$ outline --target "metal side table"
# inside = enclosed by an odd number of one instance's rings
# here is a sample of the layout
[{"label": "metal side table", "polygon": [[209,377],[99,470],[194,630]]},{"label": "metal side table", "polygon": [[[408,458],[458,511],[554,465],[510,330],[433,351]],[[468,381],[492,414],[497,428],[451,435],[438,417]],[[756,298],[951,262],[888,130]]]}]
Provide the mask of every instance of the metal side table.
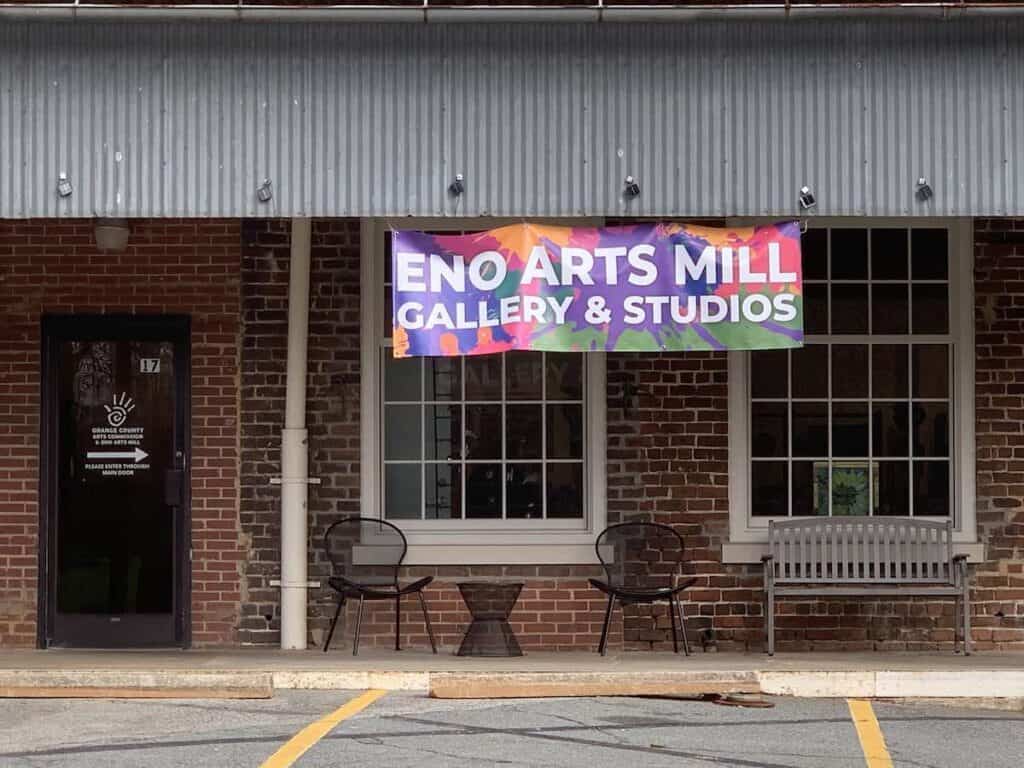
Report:
[{"label": "metal side table", "polygon": [[524,655],[509,623],[508,619],[524,585],[522,582],[458,582],[457,586],[472,617],[472,621],[457,652],[461,656],[486,656],[499,657]]}]

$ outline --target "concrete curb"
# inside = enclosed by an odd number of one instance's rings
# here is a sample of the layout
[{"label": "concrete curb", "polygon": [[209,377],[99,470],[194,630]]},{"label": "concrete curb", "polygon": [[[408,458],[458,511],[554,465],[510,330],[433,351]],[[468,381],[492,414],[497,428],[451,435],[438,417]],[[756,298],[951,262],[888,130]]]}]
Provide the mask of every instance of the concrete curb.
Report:
[{"label": "concrete curb", "polygon": [[757,675],[763,694],[784,695],[799,697],[885,698],[1024,698],[1024,670],[980,670],[864,671],[759,671]]},{"label": "concrete curb", "polygon": [[362,690],[374,688],[392,691],[428,692],[449,698],[491,698],[549,696],[670,695],[743,692],[796,697],[992,699],[1024,699],[1024,669],[934,670],[796,670],[713,671],[705,670],[644,672],[608,671],[566,672],[535,671],[451,672],[364,670],[259,670],[9,669],[0,670],[0,698],[66,697],[71,698],[270,698],[275,690]]},{"label": "concrete curb", "polygon": [[272,678],[269,673],[244,671],[201,671],[106,669],[29,670],[0,670],[0,698],[209,698],[242,699],[271,698],[273,694]]}]

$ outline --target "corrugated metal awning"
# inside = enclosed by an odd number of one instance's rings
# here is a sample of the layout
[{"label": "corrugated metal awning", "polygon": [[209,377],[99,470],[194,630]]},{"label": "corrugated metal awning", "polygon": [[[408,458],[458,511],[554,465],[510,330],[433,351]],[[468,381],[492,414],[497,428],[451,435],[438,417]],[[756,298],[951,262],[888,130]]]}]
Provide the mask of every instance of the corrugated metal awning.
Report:
[{"label": "corrugated metal awning", "polygon": [[[498,215],[507,216],[645,215],[668,216],[791,215],[798,213],[798,189],[809,184],[824,215],[1024,215],[1024,45],[1024,20],[699,22],[687,24],[533,25],[13,23],[0,27],[0,217],[87,216]],[[642,193],[631,202],[622,195],[625,176],[637,177]],[[916,180],[923,175],[935,190],[930,201],[916,200]],[[456,173],[465,174],[465,195],[453,199],[446,191]],[[263,205],[255,192],[265,178],[272,181],[273,199]],[[62,172],[75,190],[68,198],[56,193]]]}]

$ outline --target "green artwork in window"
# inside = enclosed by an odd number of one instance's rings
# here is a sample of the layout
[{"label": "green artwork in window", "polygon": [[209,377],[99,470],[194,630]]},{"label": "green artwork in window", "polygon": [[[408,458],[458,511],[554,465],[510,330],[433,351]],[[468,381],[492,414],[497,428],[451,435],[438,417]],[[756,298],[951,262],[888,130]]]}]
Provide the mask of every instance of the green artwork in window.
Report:
[{"label": "green artwork in window", "polygon": [[[868,462],[833,462],[831,487],[832,495],[832,504],[831,515],[836,516],[865,516],[869,514],[869,483],[874,475],[874,494],[877,499],[877,471],[872,473]],[[817,515],[828,515],[829,469],[826,462],[815,462],[814,471],[815,485],[814,508]]]}]

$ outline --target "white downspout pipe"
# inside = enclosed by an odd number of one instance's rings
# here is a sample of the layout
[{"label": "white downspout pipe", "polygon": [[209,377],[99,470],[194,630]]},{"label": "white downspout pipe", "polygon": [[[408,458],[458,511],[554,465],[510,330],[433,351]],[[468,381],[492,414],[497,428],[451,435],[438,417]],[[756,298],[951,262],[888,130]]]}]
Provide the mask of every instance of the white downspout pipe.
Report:
[{"label": "white downspout pipe", "polygon": [[308,491],[308,451],[306,421],[306,390],[311,234],[311,221],[307,218],[293,218],[291,223],[285,423],[282,435],[281,463],[282,467],[281,550],[281,649],[302,650],[307,648],[307,551],[308,529],[307,511]]}]

